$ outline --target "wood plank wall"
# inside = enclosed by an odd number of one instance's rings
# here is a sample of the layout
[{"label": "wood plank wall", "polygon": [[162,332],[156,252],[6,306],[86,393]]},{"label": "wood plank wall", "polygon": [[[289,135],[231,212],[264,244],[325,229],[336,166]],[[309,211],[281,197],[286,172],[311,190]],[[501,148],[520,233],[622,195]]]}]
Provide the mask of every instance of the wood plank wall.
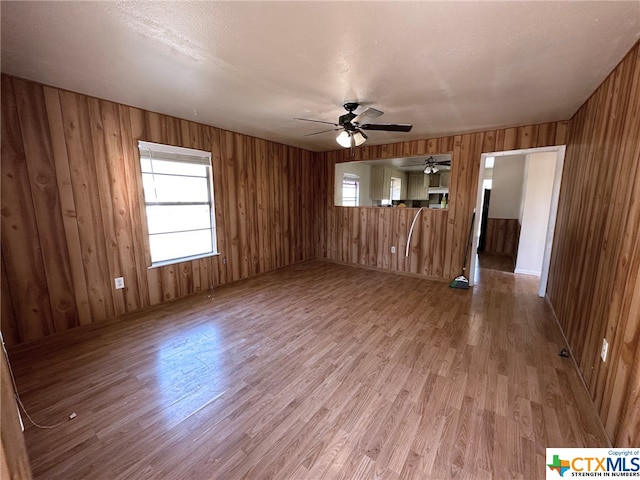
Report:
[{"label": "wood plank wall", "polygon": [[[638,447],[640,441],[640,42],[629,53],[569,122],[567,148],[555,235],[555,246],[551,261],[548,296],[568,340],[574,356],[613,444],[622,447]],[[603,336],[609,341],[608,359],[605,363],[599,360]]]},{"label": "wood plank wall", "polygon": [[[336,261],[396,271],[450,279],[459,274],[461,270],[472,211],[475,206],[480,157],[482,153],[548,146],[564,145],[565,141],[566,121],[548,123],[376,146],[366,146],[356,149],[354,158],[350,158],[350,151],[346,149],[317,154],[325,173],[319,176],[321,183],[315,220],[318,239],[318,255]],[[452,152],[452,166],[448,210],[423,210],[414,229],[409,256],[405,259],[406,236],[417,209],[402,210],[365,207],[334,207],[334,165],[341,162],[435,154]],[[397,246],[397,253],[392,255],[389,248],[393,245]]]},{"label": "wood plank wall", "polygon": [[509,256],[515,259],[519,242],[519,238],[521,226],[518,219],[492,218],[487,218],[487,222],[485,252],[489,253]]},{"label": "wood plank wall", "polygon": [[[2,331],[9,345],[33,340],[80,325],[98,321],[315,257],[315,239],[312,221],[314,173],[312,153],[303,150],[2,75],[2,193]],[[148,270],[146,226],[141,196],[141,178],[137,149],[137,139],[212,151],[218,246],[222,255]],[[124,276],[126,289],[115,290],[112,283],[117,276]]]},{"label": "wood plank wall", "polygon": [[0,355],[0,423],[1,427],[0,432],[0,479],[30,480],[32,476],[23,432],[21,427],[18,406],[15,398],[13,384],[5,352],[1,350]]}]

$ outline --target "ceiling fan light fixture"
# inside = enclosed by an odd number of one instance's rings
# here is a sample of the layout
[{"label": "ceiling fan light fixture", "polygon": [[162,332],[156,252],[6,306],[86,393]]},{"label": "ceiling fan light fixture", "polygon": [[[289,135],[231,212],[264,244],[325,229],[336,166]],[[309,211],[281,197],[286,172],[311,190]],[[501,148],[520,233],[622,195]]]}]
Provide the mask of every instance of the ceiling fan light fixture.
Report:
[{"label": "ceiling fan light fixture", "polygon": [[359,146],[365,143],[368,137],[362,132],[358,130],[353,134],[353,138],[356,146]]},{"label": "ceiling fan light fixture", "polygon": [[339,116],[337,123],[298,117],[294,119],[310,122],[333,125],[338,128],[326,130],[305,135],[306,136],[315,135],[331,131],[343,130],[336,138],[337,143],[344,148],[353,148],[361,145],[365,143],[368,137],[362,130],[386,131],[391,132],[409,132],[412,128],[412,124],[384,124],[368,123],[369,119],[378,117],[384,112],[371,107],[358,114],[353,112],[360,106],[357,102],[346,102],[342,105],[348,113]]},{"label": "ceiling fan light fixture", "polygon": [[431,165],[427,165],[424,170],[424,173],[428,175],[437,173],[439,171],[438,167]]},{"label": "ceiling fan light fixture", "polygon": [[344,148],[348,148],[352,146],[351,145],[352,140],[350,134],[345,130],[346,131],[342,131],[337,137],[336,140],[338,144]]}]

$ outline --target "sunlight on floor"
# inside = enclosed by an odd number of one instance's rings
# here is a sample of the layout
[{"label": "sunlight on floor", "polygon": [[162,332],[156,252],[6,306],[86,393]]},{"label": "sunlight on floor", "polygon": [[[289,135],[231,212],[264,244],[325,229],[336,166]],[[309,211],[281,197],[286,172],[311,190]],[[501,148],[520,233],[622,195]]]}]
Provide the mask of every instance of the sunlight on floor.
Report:
[{"label": "sunlight on floor", "polygon": [[176,425],[185,419],[201,410],[223,394],[227,388],[227,374],[224,364],[224,350],[220,332],[214,324],[202,323],[192,328],[180,331],[178,335],[163,344],[158,350],[156,367],[153,373],[158,381],[152,383],[157,386],[154,391],[164,415],[168,427]]}]

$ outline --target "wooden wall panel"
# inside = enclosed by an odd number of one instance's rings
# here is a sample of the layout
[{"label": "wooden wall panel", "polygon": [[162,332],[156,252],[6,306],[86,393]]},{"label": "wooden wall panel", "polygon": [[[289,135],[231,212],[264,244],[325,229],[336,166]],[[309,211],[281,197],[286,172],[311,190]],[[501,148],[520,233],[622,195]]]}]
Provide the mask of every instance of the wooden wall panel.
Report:
[{"label": "wooden wall panel", "polygon": [[[566,335],[576,361],[614,446],[637,446],[640,442],[640,405],[638,401],[638,388],[640,384],[640,279],[640,253],[639,249],[640,211],[640,43],[636,45],[569,122],[566,135],[568,141],[549,280],[549,300]],[[609,342],[608,360],[602,363],[600,356],[602,341],[605,336]]]},{"label": "wooden wall panel", "polygon": [[112,290],[112,279],[110,275],[107,254],[106,238],[103,234],[103,215],[98,188],[98,180],[94,158],[94,146],[92,140],[88,101],[87,97],[60,90],[59,94],[63,123],[63,129],[71,175],[71,181],[78,220],[78,228],[81,245],[81,251],[93,321],[114,317],[115,313]]},{"label": "wooden wall panel", "polygon": [[[640,208],[631,215],[630,226],[636,226],[636,230],[626,237],[621,255],[629,260],[629,269],[617,269],[615,282],[624,287],[614,289],[610,309],[607,320],[607,337],[615,339],[616,351],[612,351],[611,361],[616,363],[604,380],[603,401],[603,414],[605,426],[608,432],[614,432],[617,445],[636,446],[640,444],[640,374],[640,237],[637,233],[640,229]],[[640,195],[640,175],[637,174],[633,194]]]},{"label": "wooden wall panel", "polygon": [[[565,122],[552,122],[540,125],[535,125],[384,145],[366,146],[356,149],[354,159],[350,158],[350,150],[339,150],[317,154],[315,162],[318,173],[317,195],[319,200],[315,207],[314,226],[317,239],[317,255],[336,261],[361,264],[407,273],[416,273],[449,280],[461,272],[472,211],[475,206],[477,183],[481,154],[504,150],[561,145],[564,139]],[[448,210],[423,210],[421,214],[424,218],[417,225],[408,259],[404,259],[404,245],[394,256],[390,256],[390,245],[398,246],[405,243],[412,219],[418,209],[408,209],[402,214],[387,214],[379,213],[369,215],[357,225],[358,231],[375,233],[352,238],[355,225],[351,219],[353,214],[360,218],[360,213],[348,213],[353,207],[337,207],[333,206],[334,192],[333,173],[335,164],[354,160],[391,158],[403,156],[425,155],[437,153],[452,153],[452,169]],[[350,238],[349,242],[353,250],[346,256],[344,247],[345,237]],[[377,251],[376,262],[365,252]],[[383,239],[392,234],[391,241],[396,243],[385,244]],[[356,211],[373,207],[355,207]]]},{"label": "wooden wall panel", "polygon": [[[136,137],[134,133],[131,119],[133,110],[138,111],[119,104],[118,109],[119,131],[115,131],[115,135],[119,134],[120,143],[122,147],[122,161],[123,175],[122,180],[126,187],[127,198],[128,202],[125,207],[124,214],[121,209],[123,228],[130,228],[131,238],[127,239],[130,244],[130,249],[125,254],[125,262],[133,262],[124,268],[130,269],[127,274],[131,279],[128,283],[129,287],[134,288],[137,293],[137,303],[140,309],[150,305],[147,269],[149,262],[147,227],[144,220],[143,195],[141,189],[137,187],[141,174],[141,168],[138,159],[138,153],[135,143],[129,140]],[[130,299],[127,303],[127,310],[131,311],[136,306]],[[127,299],[131,298],[128,292]]]},{"label": "wooden wall panel", "polygon": [[2,333],[4,342],[9,346],[16,345],[20,340],[20,336],[16,320],[15,313],[12,301],[11,296],[8,278],[4,261],[4,258],[0,258],[1,275],[0,280],[0,285],[1,289],[0,294],[0,330]]},{"label": "wooden wall panel", "polygon": [[54,323],[54,331],[60,331],[76,326],[78,321],[68,257],[68,251],[63,230],[58,228],[62,221],[61,203],[57,187],[55,168],[50,135],[41,135],[40,132],[48,132],[48,125],[42,87],[28,82],[15,81],[14,85],[21,131],[23,137],[32,138],[30,142],[23,142],[26,163],[36,222],[38,226],[38,237],[45,270],[45,275]]},{"label": "wooden wall panel", "polygon": [[6,269],[6,276],[12,293],[11,300],[15,315],[20,342],[31,340],[55,333],[55,327],[47,284],[30,184],[13,84],[10,80],[2,78],[2,138],[1,153],[2,157],[1,172],[2,218],[1,216],[2,256]]},{"label": "wooden wall panel", "polygon": [[517,250],[520,228],[518,219],[488,218],[486,235],[485,252],[490,253],[510,256],[515,257]]},{"label": "wooden wall panel", "polygon": [[[10,344],[25,342],[79,325],[110,318],[314,257],[316,241],[312,219],[314,201],[313,187],[316,174],[311,152],[50,87],[2,75],[2,254],[3,272],[2,327]],[[148,244],[137,141],[143,140],[211,151],[212,159],[219,256],[157,268],[149,269]],[[126,289],[114,290],[113,278],[124,276]]]},{"label": "wooden wall panel", "polygon": [[32,476],[24,436],[21,427],[17,403],[15,399],[13,386],[6,355],[4,351],[0,351],[0,423],[2,427],[0,434],[0,478],[7,480],[31,480]]},{"label": "wooden wall panel", "polygon": [[69,164],[67,159],[68,155],[64,138],[63,126],[58,91],[44,86],[43,90],[45,101],[49,128],[51,135],[53,157],[55,165],[55,174],[62,213],[62,223],[69,255],[68,255],[73,285],[73,291],[75,298],[75,303],[78,314],[78,320],[81,325],[91,323],[91,312],[88,294],[86,278],[83,265],[77,217]]}]

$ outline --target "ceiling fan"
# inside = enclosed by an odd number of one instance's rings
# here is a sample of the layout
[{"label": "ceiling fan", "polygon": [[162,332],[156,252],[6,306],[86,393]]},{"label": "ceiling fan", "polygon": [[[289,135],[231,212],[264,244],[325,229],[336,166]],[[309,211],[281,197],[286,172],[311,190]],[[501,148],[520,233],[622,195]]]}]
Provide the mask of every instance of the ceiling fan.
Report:
[{"label": "ceiling fan", "polygon": [[433,156],[429,156],[424,162],[424,170],[423,170],[426,175],[429,175],[437,173],[442,170],[450,170],[451,166],[451,160],[436,160]]},{"label": "ceiling fan", "polygon": [[383,112],[373,108],[368,108],[359,114],[353,113],[360,105],[356,102],[345,102],[343,106],[347,112],[339,117],[338,123],[295,117],[295,119],[305,121],[332,125],[338,127],[309,134],[304,136],[315,135],[331,131],[337,131],[342,130],[336,139],[337,143],[346,148],[351,148],[362,145],[368,138],[363,130],[393,131],[396,132],[408,132],[412,129],[412,124],[377,124],[367,123],[371,119],[381,116]]}]

